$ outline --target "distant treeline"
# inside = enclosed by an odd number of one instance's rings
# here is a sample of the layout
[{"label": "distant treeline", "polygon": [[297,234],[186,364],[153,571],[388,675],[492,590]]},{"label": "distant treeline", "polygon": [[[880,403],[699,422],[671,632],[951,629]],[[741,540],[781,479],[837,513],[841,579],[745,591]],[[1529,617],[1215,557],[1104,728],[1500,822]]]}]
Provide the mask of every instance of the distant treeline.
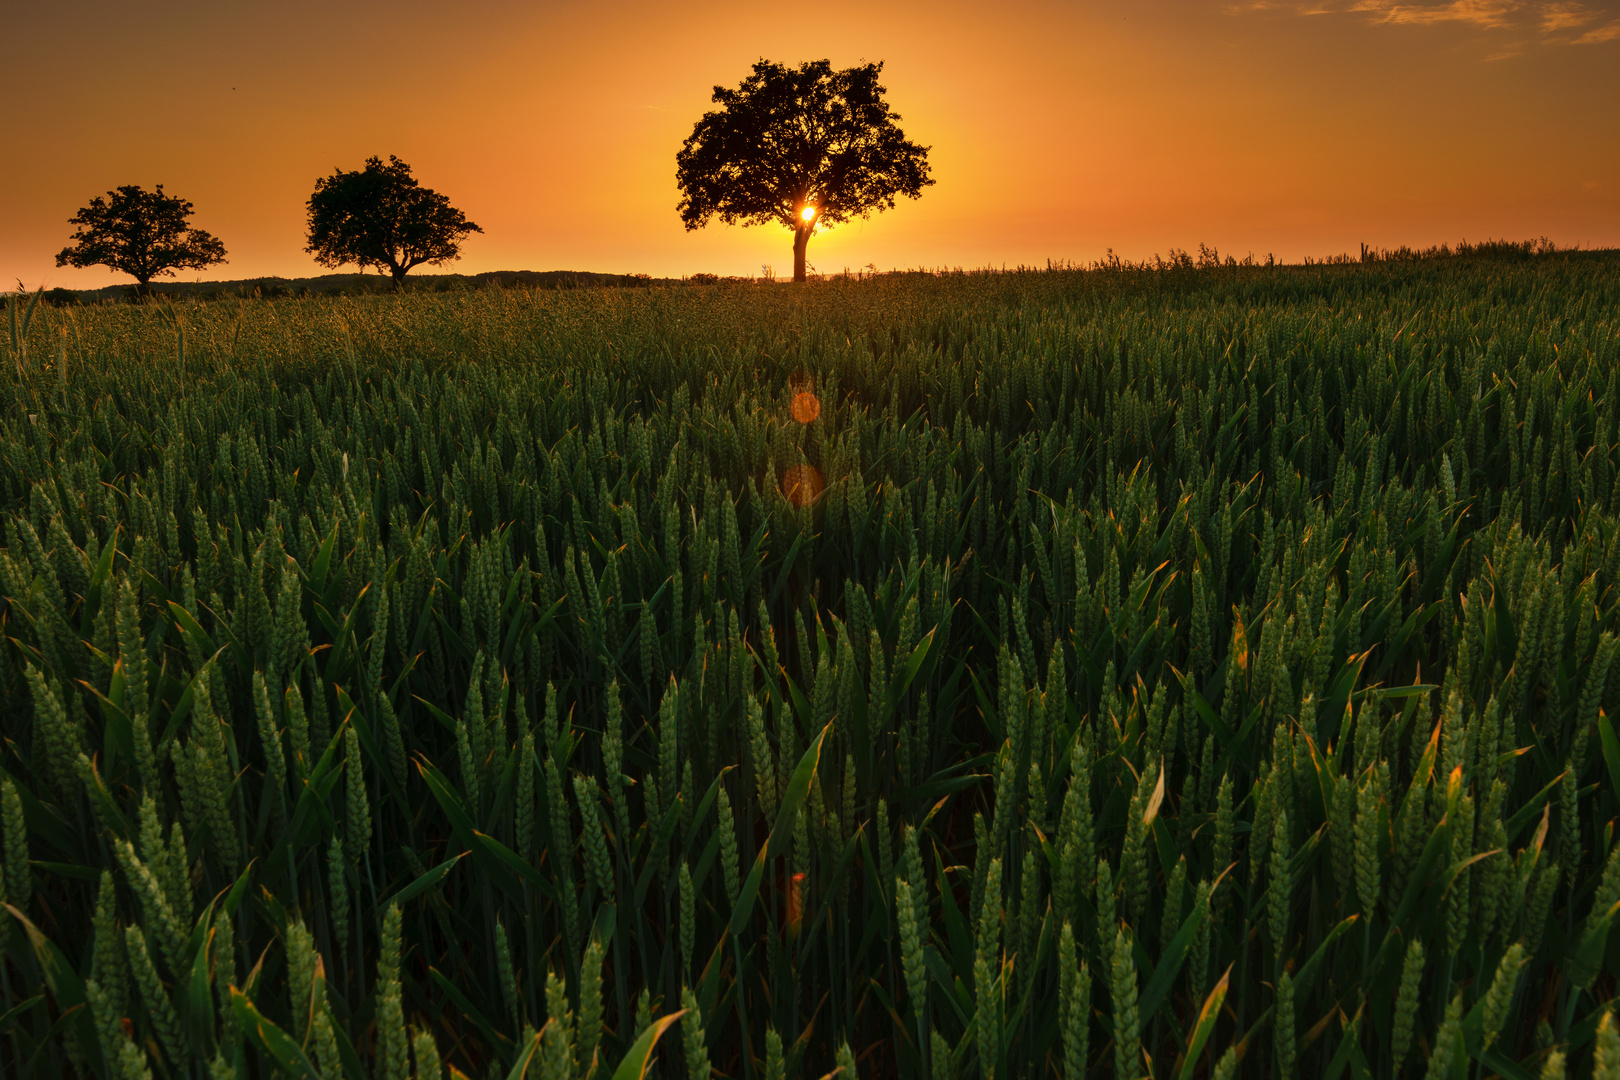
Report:
[{"label": "distant treeline", "polygon": [[[374,274],[340,273],[303,278],[261,277],[229,281],[169,282],[151,287],[152,296],[187,299],[280,298],[303,296],[355,296],[395,292],[391,278]],[[452,274],[423,274],[407,280],[403,290],[407,292],[442,292],[491,286],[557,289],[604,287],[641,287],[721,280],[713,275],[695,275],[692,279],[654,278],[645,274],[614,274],[561,270],[557,271],[493,271],[474,275]],[[136,299],[136,285],[112,285],[97,289],[79,290],[56,288],[45,291],[44,300],[51,303],[123,302]]]},{"label": "distant treeline", "polygon": [[[407,292],[441,292],[488,287],[548,289],[613,288],[775,282],[775,277],[728,277],[702,272],[679,278],[559,270],[555,271],[495,271],[476,274],[425,274],[409,279],[402,288]],[[303,278],[263,277],[229,281],[172,282],[152,287],[151,296],[174,299],[281,298],[313,296],[360,296],[395,292],[391,279],[374,274],[344,273]],[[1609,249],[1581,249],[1579,245],[1562,247],[1545,237],[1522,241],[1488,239],[1474,244],[1463,239],[1455,247],[1445,244],[1416,249],[1404,245],[1394,249],[1373,248],[1363,243],[1359,255],[1346,253],[1317,258],[1305,256],[1303,266],[1345,266],[1378,263],[1407,263],[1464,258],[1517,262],[1555,255],[1565,258],[1599,256]],[[1087,263],[1048,259],[1044,270],[1167,272],[1239,268],[1272,268],[1286,266],[1269,253],[1263,259],[1249,252],[1241,259],[1200,243],[1196,253],[1172,247],[1167,255],[1133,261],[1119,257],[1110,248],[1104,258]],[[136,285],[111,285],[99,289],[77,290],[59,287],[44,291],[43,301],[50,304],[132,302],[139,298]],[[856,273],[810,274],[811,280],[918,274],[932,276],[1001,272],[993,269],[894,270],[884,274],[869,266]],[[1036,271],[1044,268],[1020,266],[1017,271]]]},{"label": "distant treeline", "polygon": [[[1416,249],[1403,245],[1394,249],[1373,248],[1364,243],[1360,247],[1360,255],[1345,253],[1318,258],[1304,256],[1303,266],[1359,265],[1372,263],[1409,262],[1462,258],[1519,261],[1550,255],[1568,256],[1581,251],[1579,246],[1561,247],[1544,236],[1536,239],[1520,241],[1488,239],[1477,243],[1461,240],[1455,248],[1445,244]],[[1103,259],[1087,263],[1049,261],[1048,269],[1083,269],[1103,271],[1162,271],[1214,269],[1224,267],[1275,267],[1281,265],[1270,252],[1262,258],[1251,252],[1240,259],[1230,253],[1222,254],[1218,248],[1200,243],[1196,254],[1172,247],[1168,256],[1155,255],[1137,262],[1122,258],[1109,249]]]}]

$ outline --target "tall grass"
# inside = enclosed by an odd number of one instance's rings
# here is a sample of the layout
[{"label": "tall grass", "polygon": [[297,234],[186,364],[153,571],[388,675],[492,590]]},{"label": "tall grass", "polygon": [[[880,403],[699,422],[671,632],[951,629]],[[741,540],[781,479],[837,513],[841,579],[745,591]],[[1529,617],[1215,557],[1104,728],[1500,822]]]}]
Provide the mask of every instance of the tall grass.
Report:
[{"label": "tall grass", "polygon": [[[1620,910],[1620,745],[1613,728],[1620,532],[1620,262],[1593,254],[1303,268],[1132,269],[624,292],[502,292],[33,310],[19,325],[0,430],[0,890],[0,1057],[15,1076],[249,1077],[634,1076],[653,1058],[662,1076],[845,1077],[1617,1075],[1611,924]],[[783,496],[782,477],[806,465],[826,481],[810,506]]]}]

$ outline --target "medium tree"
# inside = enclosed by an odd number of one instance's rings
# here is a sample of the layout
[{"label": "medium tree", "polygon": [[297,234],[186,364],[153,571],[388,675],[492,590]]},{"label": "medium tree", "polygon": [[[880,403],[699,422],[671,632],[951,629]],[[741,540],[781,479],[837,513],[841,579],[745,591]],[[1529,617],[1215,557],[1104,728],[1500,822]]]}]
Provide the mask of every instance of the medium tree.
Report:
[{"label": "medium tree", "polygon": [[410,269],[425,263],[438,265],[460,257],[460,243],[469,233],[483,232],[443,195],[419,185],[407,164],[391,154],[386,166],[376,157],[368,158],[362,171],[346,172],[338,168],[331,176],[318,179],[307,205],[309,234],[306,251],[314,254],[317,263],[332,269],[349,262],[389,273],[398,289]]},{"label": "medium tree", "polygon": [[878,83],[881,61],[834,72],[828,60],[801,63],[797,70],[761,59],[735,91],[716,85],[712,99],[723,108],[703,115],[677,157],[677,180],[683,196],[677,208],[688,231],[703,227],[712,216],[727,224],[783,224],[794,232],[794,281],[805,281],[805,255],[810,237],[818,226],[832,226],[894,206],[898,195],[916,198],[930,183],[926,148],[906,140],[884,98],[885,88]]},{"label": "medium tree", "polygon": [[94,199],[68,221],[80,228],[70,237],[75,243],[58,253],[55,265],[83,268],[101,264],[136,278],[140,293],[147,293],[152,277],[175,274],[180,269],[203,269],[226,261],[223,243],[206,231],[189,227],[185,220],[193,214],[192,202],[164,194],[161,183],[151,193],[135,185],[122,186]]}]

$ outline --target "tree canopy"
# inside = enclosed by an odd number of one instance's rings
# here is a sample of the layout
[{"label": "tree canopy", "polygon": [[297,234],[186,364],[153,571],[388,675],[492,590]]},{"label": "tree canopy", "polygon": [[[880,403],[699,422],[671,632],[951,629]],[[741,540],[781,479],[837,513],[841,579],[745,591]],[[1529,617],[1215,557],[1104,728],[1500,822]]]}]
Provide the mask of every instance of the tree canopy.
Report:
[{"label": "tree canopy", "polygon": [[182,269],[201,269],[227,261],[223,243],[204,230],[189,227],[186,220],[194,213],[191,202],[164,193],[161,183],[151,193],[136,185],[125,185],[107,193],[107,197],[98,196],[68,220],[79,227],[71,237],[74,243],[57,254],[56,265],[84,268],[101,264],[134,277],[144,293],[153,277],[171,275]]},{"label": "tree canopy", "polygon": [[318,264],[332,269],[347,262],[388,272],[399,287],[409,270],[421,264],[442,264],[460,257],[460,242],[469,234],[483,230],[450,204],[447,197],[418,183],[407,164],[391,154],[386,166],[377,156],[367,159],[363,170],[348,172],[338,168],[331,176],[319,178],[308,202],[308,252],[313,253]]},{"label": "tree canopy", "polygon": [[805,249],[814,229],[848,222],[894,206],[899,195],[915,198],[931,183],[926,147],[906,140],[878,82],[882,61],[836,71],[827,60],[801,63],[797,69],[760,59],[736,90],[715,86],[712,100],[722,107],[701,117],[677,157],[677,178],[682,196],[677,208],[688,231],[702,227],[713,217],[726,224],[781,224],[794,230],[795,281],[805,280]]}]

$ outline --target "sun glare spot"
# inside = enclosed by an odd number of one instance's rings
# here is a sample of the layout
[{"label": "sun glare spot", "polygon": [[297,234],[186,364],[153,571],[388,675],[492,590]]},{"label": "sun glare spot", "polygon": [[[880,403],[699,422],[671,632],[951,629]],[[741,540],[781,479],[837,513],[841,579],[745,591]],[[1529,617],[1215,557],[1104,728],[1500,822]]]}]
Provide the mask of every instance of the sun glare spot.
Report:
[{"label": "sun glare spot", "polygon": [[813,220],[817,212],[814,206],[807,205],[801,210],[801,219],[807,223]]},{"label": "sun glare spot", "polygon": [[804,506],[810,504],[821,494],[824,484],[821,474],[815,467],[807,464],[791,466],[784,472],[781,482],[781,489],[787,500],[795,506]]},{"label": "sun glare spot", "polygon": [[819,399],[813,393],[805,392],[797,393],[792,401],[791,410],[793,418],[801,424],[809,424],[819,417],[820,407]]}]

